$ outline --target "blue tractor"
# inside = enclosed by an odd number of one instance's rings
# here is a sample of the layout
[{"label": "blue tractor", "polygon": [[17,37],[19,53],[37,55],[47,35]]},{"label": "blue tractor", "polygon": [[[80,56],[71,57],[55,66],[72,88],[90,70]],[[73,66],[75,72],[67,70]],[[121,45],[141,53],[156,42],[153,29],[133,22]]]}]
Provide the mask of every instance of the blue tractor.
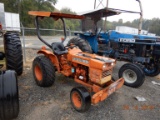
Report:
[{"label": "blue tractor", "polygon": [[[72,43],[78,46],[82,51],[92,53],[99,54],[110,57],[115,58],[118,60],[128,61],[134,63],[134,65],[139,67],[144,73],[145,75],[150,76],[155,76],[159,74],[160,70],[160,38],[155,36],[142,35],[140,34],[141,30],[141,26],[143,14],[142,13],[142,8],[140,0],[135,0],[139,2],[140,6],[141,12],[137,12],[122,10],[110,8],[106,8],[90,11],[92,12],[88,12],[81,14],[85,16],[85,18],[82,22],[82,31],[84,32],[79,32],[75,33],[76,37],[69,40],[68,45]],[[98,24],[100,24],[100,22],[101,18],[116,15],[123,13],[136,13],[140,14],[139,34],[127,34],[118,32],[114,30],[111,30],[106,32],[101,29],[98,28]],[[133,71],[126,71],[127,75],[123,74],[125,66],[122,66],[119,71],[119,77],[122,77],[126,78],[125,83],[126,85],[134,87],[136,86],[135,84],[137,81],[137,76],[134,77],[134,71],[131,75],[130,73]]]}]

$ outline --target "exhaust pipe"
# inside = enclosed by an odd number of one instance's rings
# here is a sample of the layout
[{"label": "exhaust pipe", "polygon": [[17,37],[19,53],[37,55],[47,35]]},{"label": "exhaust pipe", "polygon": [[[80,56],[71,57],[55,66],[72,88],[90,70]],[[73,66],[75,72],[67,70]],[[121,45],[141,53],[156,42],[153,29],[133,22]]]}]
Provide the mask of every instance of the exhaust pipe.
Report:
[{"label": "exhaust pipe", "polygon": [[143,10],[142,5],[140,0],[136,0],[138,3],[139,1],[140,13],[140,18],[139,23],[138,34],[140,34],[142,29],[143,16]]}]

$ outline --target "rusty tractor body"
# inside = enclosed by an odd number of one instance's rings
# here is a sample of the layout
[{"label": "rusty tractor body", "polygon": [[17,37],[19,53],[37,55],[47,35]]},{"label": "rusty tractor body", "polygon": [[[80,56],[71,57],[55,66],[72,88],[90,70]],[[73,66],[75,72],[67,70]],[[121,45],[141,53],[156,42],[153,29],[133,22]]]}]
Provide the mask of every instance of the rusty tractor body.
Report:
[{"label": "rusty tractor body", "polygon": [[63,42],[53,42],[51,45],[49,44],[41,38],[39,31],[39,18],[46,17],[51,17],[62,20],[64,27],[64,34],[66,39],[66,33],[65,24],[63,18],[81,19],[84,17],[82,16],[75,15],[60,13],[46,12],[30,11],[29,14],[32,15],[36,16],[36,26],[39,39],[43,42],[50,48],[53,50],[51,51],[47,50],[45,46],[43,46],[41,50],[38,51],[38,54],[43,54],[43,57],[42,55],[35,58],[33,62],[33,74],[36,82],[39,86],[44,87],[50,86],[54,83],[55,77],[55,71],[59,72],[68,77],[73,77],[74,81],[82,85],[84,87],[76,87],[71,90],[70,97],[72,106],[78,111],[81,112],[88,110],[91,104],[95,104],[104,100],[110,95],[114,92],[120,88],[121,88],[124,83],[124,79],[122,78],[119,79],[115,81],[112,80],[112,74],[113,68],[116,64],[116,60],[111,58],[99,56],[95,54],[91,54],[83,52],[76,46],[73,43],[69,46],[65,46],[64,47]]}]

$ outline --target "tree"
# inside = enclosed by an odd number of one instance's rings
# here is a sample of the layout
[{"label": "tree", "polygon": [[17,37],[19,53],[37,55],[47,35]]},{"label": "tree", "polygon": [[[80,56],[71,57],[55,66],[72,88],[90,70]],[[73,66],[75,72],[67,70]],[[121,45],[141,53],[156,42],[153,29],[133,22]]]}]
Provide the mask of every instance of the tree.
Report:
[{"label": "tree", "polygon": [[[66,27],[67,29],[74,30],[81,30],[81,29],[80,25],[81,21],[76,19],[77,20],[73,19],[65,19]],[[60,10],[62,13],[75,14],[77,13],[73,12],[70,8],[63,8]],[[60,23],[60,21],[56,22],[55,21],[54,28],[58,29],[62,29],[62,27]]]},{"label": "tree", "polygon": [[118,22],[119,25],[123,24],[123,19],[119,19]]},{"label": "tree", "polygon": [[4,3],[5,10],[6,12],[19,13],[20,15],[20,19],[24,26],[27,27],[34,27],[33,17],[28,15],[28,11],[34,10],[39,11],[39,10],[48,11],[54,11],[55,8],[54,8],[53,4],[56,4],[57,2],[57,0],[0,0],[0,2]]}]

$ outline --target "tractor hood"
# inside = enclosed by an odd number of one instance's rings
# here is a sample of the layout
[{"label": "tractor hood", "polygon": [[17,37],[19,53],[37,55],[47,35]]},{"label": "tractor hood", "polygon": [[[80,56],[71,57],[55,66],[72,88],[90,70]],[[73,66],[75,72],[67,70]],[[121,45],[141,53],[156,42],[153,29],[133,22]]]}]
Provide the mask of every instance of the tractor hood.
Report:
[{"label": "tractor hood", "polygon": [[155,45],[160,45],[160,37],[156,36],[143,35],[133,34],[121,33],[114,30],[112,30],[107,33],[105,34],[109,34],[109,39],[118,41],[120,42],[131,43],[131,42],[137,44],[147,44],[152,45],[150,44],[154,45],[157,44]]},{"label": "tractor hood", "polygon": [[97,69],[102,70],[109,70],[113,68],[115,66],[116,60],[111,58],[100,56],[95,54],[91,54],[83,52],[78,48],[72,48],[74,49],[69,49],[68,52],[69,52],[68,56],[68,60],[72,61],[74,63],[78,63],[88,67]]}]

